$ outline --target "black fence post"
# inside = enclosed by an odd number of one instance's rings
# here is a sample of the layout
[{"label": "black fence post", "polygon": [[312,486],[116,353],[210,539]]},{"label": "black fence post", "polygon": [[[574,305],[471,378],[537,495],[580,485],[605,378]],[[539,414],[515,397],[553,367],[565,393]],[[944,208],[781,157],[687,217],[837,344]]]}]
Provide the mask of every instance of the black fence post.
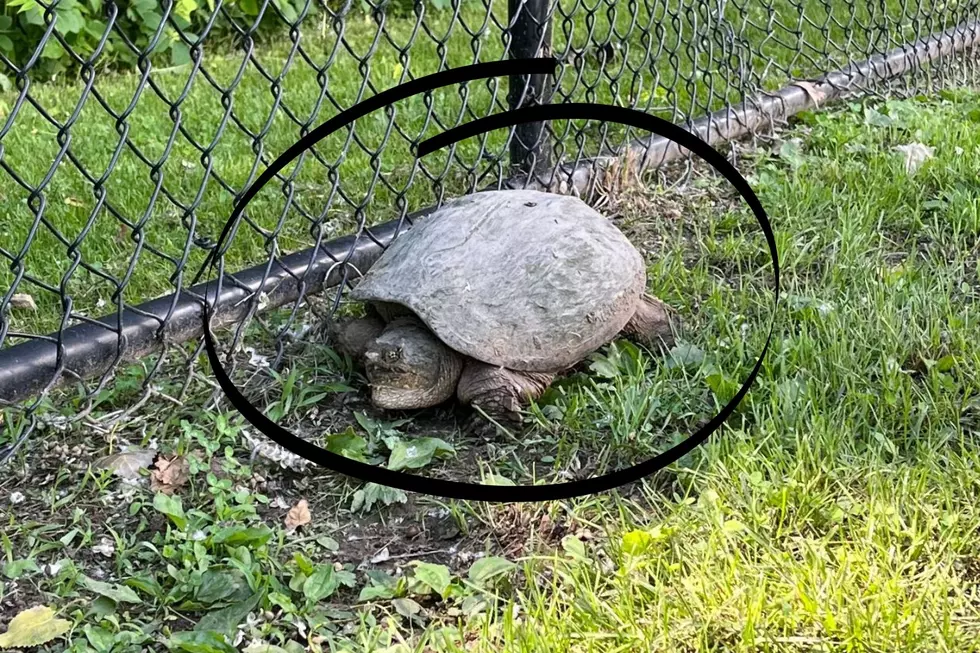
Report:
[{"label": "black fence post", "polygon": [[[551,0],[508,0],[508,5],[511,39],[509,47],[510,59],[520,59],[551,56],[552,23],[549,11]],[[544,122],[517,125],[510,146],[510,162],[513,175],[538,175],[548,172],[552,165],[552,146],[549,133]],[[510,109],[550,103],[551,91],[551,75],[510,75],[508,101]]]}]

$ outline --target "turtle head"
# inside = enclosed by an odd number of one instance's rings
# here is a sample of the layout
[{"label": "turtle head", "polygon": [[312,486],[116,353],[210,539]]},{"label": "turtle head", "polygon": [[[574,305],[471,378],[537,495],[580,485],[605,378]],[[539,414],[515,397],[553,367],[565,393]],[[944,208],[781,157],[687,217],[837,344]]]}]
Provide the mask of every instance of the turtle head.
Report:
[{"label": "turtle head", "polygon": [[364,366],[371,388],[372,402],[379,408],[392,410],[424,408],[440,404],[453,396],[462,370],[462,361],[460,355],[445,345],[417,319],[400,318],[389,323],[383,332],[369,344],[364,354]]}]

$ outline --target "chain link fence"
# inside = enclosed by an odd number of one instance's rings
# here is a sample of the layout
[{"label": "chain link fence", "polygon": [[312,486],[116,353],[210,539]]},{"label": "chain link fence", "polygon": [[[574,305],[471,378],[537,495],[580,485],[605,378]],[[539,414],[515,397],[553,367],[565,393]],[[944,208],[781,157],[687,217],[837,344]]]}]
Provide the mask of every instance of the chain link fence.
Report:
[{"label": "chain link fence", "polygon": [[[156,396],[179,404],[191,385],[213,385],[202,362],[200,309],[206,292],[219,304],[222,323],[236,326],[228,351],[241,351],[247,325],[258,325],[275,351],[274,368],[311,309],[319,321],[341,308],[344,288],[375,259],[395,234],[448,198],[485,188],[530,186],[593,197],[608,163],[627,152],[647,170],[684,156],[664,139],[611,125],[572,121],[524,125],[461,142],[449,150],[415,159],[412,148],[437,133],[481,117],[536,103],[589,102],[631,107],[684,125],[715,145],[774,127],[792,114],[856,93],[907,95],[935,92],[954,83],[976,83],[980,36],[980,2],[813,0],[535,0],[374,3],[251,0],[237,3],[37,1],[7,2],[0,25],[0,407],[4,409],[0,443],[7,457],[40,426],[87,418],[94,410],[118,419]],[[365,116],[301,154],[254,198],[226,251],[215,253],[215,243],[237,200],[270,163],[313,128],[364,99],[409,80],[467,64],[542,56],[557,59],[556,74],[484,79],[426,92]],[[218,254],[222,285],[206,286],[209,256]],[[135,39],[125,25],[139,18],[151,26]]]}]

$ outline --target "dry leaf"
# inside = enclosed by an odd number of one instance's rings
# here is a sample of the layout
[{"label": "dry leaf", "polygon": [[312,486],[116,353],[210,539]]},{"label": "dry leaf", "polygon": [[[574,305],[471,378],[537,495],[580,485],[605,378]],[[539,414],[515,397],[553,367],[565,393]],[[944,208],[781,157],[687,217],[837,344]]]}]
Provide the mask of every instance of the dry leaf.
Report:
[{"label": "dry leaf", "polygon": [[310,523],[311,521],[311,515],[309,510],[307,501],[303,498],[292,508],[288,512],[285,519],[285,524],[288,529],[292,530]]},{"label": "dry leaf", "polygon": [[185,484],[189,477],[189,466],[184,456],[176,456],[171,459],[160,458],[155,464],[155,468],[151,474],[151,490],[155,492],[161,492],[165,494],[173,494],[177,489]]},{"label": "dry leaf", "polygon": [[818,90],[812,83],[804,81],[798,81],[793,84],[806,92],[808,96],[813,103],[815,108],[820,106],[820,105],[826,97],[826,94]]},{"label": "dry leaf", "polygon": [[111,470],[116,475],[124,479],[133,480],[140,478],[140,470],[151,466],[156,455],[156,451],[144,449],[132,449],[103,457],[96,463],[97,467]]},{"label": "dry leaf", "polygon": [[35,301],[31,295],[26,293],[16,293],[10,299],[9,304],[14,309],[29,309],[37,312],[37,307]]},{"label": "dry leaf", "polygon": [[39,605],[19,613],[10,622],[6,632],[0,635],[0,649],[17,647],[24,648],[38,646],[64,634],[71,629],[72,623],[67,620],[54,618],[54,612],[50,607]]}]

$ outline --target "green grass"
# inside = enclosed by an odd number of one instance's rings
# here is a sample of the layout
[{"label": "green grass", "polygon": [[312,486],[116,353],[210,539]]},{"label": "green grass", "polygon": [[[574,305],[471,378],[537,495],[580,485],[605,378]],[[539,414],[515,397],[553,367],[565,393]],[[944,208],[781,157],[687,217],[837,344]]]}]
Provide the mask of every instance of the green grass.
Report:
[{"label": "green grass", "polygon": [[[521,625],[505,622],[494,649],[515,650],[791,650],[976,650],[980,625],[976,576],[977,415],[980,393],[978,327],[980,196],[975,170],[980,157],[976,109],[979,97],[975,92],[941,104],[892,103],[893,127],[867,127],[860,111],[810,117],[796,169],[764,163],[753,172],[755,186],[774,223],[780,247],[785,299],[769,357],[747,405],[722,433],[679,469],[676,496],[653,495],[652,508],[619,507],[612,497],[595,508],[596,520],[613,531],[587,550],[590,557],[610,556],[610,567],[567,559],[539,561],[549,580],[527,588],[520,599],[527,616]],[[721,218],[703,233],[705,254],[698,266],[683,267],[669,257],[657,267],[679,288],[701,300],[708,347],[738,379],[762,344],[766,317],[759,291],[734,278],[735,288],[710,284],[712,266],[727,263],[742,272],[757,269],[761,240],[740,235]],[[935,147],[937,155],[910,180],[892,147],[915,139]],[[633,528],[647,534],[630,536],[635,554],[622,555],[623,533]],[[735,313],[754,319],[742,346]],[[608,397],[602,407],[614,415],[629,396]]]},{"label": "green grass", "polygon": [[[381,28],[371,17],[353,13],[341,27],[309,19],[300,43],[317,67],[323,67],[326,95],[315,71],[285,37],[257,47],[254,58],[273,77],[282,73],[280,103],[253,61],[243,66],[242,54],[205,49],[204,68],[220,87],[230,86],[241,70],[241,82],[228,94],[233,114],[226,116],[221,93],[188,67],[153,69],[147,87],[136,74],[100,73],[94,89],[115,113],[128,112],[119,126],[78,80],[31,86],[30,96],[59,123],[73,116],[69,152],[96,180],[104,175],[105,205],[98,209],[101,193],[66,157],[44,190],[44,222],[38,222],[27,204],[28,193],[5,175],[0,194],[0,245],[18,264],[4,259],[0,288],[33,295],[40,311],[16,311],[10,318],[10,331],[41,335],[57,329],[64,316],[61,294],[71,299],[72,314],[96,317],[111,311],[118,300],[134,305],[187,284],[202,264],[205,252],[194,242],[214,240],[233,209],[234,196],[301,135],[300,123],[309,129],[375,92],[446,67],[499,59],[505,49],[497,24],[506,24],[505,6],[492,4],[492,20],[481,5],[467,2],[458,12],[474,37],[448,12],[429,11],[420,23],[411,17],[388,17]],[[914,36],[901,12],[914,10],[894,1],[872,8],[842,3],[778,1],[771,5],[730,3],[726,9],[727,26],[676,3],[599,8],[566,1],[554,29],[554,52],[563,59],[568,48],[612,41],[623,44],[615,60],[603,65],[590,54],[580,71],[571,65],[562,69],[555,99],[626,104],[678,121],[737,101],[759,86],[778,88],[789,75],[812,75]],[[453,164],[442,151],[414,164],[408,146],[449,126],[503,109],[506,101],[506,80],[445,89],[396,104],[396,130],[382,111],[356,122],[357,144],[345,130],[318,145],[319,161],[307,154],[293,180],[288,208],[282,183],[270,184],[250,205],[249,216],[257,227],[240,230],[226,260],[232,271],[264,259],[271,252],[293,251],[355,229],[354,208],[363,203],[369,224],[395,217],[404,208],[411,211],[468,188],[493,182],[501,168],[507,134],[497,132],[458,144]],[[3,141],[3,159],[27,183],[34,186],[47,176],[59,151],[58,130],[29,103],[23,103]],[[554,122],[567,160],[594,152],[604,137],[613,145],[622,141],[625,130]],[[963,17],[946,10],[920,29],[937,30]],[[13,91],[0,96],[0,119],[7,120],[17,102]],[[864,24],[883,25],[884,32],[870,32]],[[359,60],[370,54],[370,65],[361,71]],[[241,127],[262,137],[255,142]]]},{"label": "green grass", "polygon": [[[25,495],[17,505],[5,500],[0,611],[5,622],[20,609],[42,603],[54,607],[75,629],[42,651],[232,651],[223,636],[188,633],[207,614],[213,629],[244,630],[240,651],[254,639],[291,651],[974,651],[980,649],[980,515],[975,497],[980,489],[980,348],[977,343],[980,254],[980,93],[964,89],[925,101],[892,101],[803,117],[774,154],[759,150],[741,162],[771,219],[779,247],[783,295],[769,356],[741,409],[707,444],[643,484],[598,497],[534,505],[492,507],[382,491],[315,470],[295,474],[249,462],[240,422],[205,408],[207,389],[193,390],[178,405],[157,395],[128,421],[105,425],[114,405],[100,407],[88,422],[42,435],[0,485],[0,496]],[[505,456],[497,443],[478,453],[492,471],[522,483],[571,471],[574,449],[610,461],[663,448],[638,415],[679,427],[696,423],[718,409],[760,352],[772,314],[771,269],[759,227],[721,181],[699,173],[692,185],[675,191],[651,190],[624,200],[628,233],[662,243],[649,266],[652,286],[693,324],[684,365],[677,350],[674,367],[639,351],[606,348],[591,370],[568,381],[536,407],[528,437]],[[190,479],[170,501],[142,486],[130,490],[91,464],[123,442],[145,445],[153,440],[164,454],[190,460]],[[363,391],[357,377],[334,362],[306,357],[294,363],[299,379],[278,384],[294,406],[333,374]],[[343,436],[348,448],[371,440],[381,462],[412,426],[363,422]],[[425,465],[424,473],[459,475],[472,444],[450,433],[457,455]],[[910,176],[894,146],[914,142],[935,147],[935,155]],[[294,535],[282,528],[287,507],[308,498],[313,522]],[[531,470],[546,444],[554,460],[547,473]],[[223,606],[257,600],[249,620]],[[328,396],[316,402],[321,419],[335,409]],[[115,548],[108,555],[92,551],[105,537]],[[132,588],[141,604],[127,603],[119,587]],[[322,430],[336,438],[343,428],[324,423]],[[675,221],[663,217],[671,206],[682,211]],[[492,556],[474,568],[473,552]]]}]

